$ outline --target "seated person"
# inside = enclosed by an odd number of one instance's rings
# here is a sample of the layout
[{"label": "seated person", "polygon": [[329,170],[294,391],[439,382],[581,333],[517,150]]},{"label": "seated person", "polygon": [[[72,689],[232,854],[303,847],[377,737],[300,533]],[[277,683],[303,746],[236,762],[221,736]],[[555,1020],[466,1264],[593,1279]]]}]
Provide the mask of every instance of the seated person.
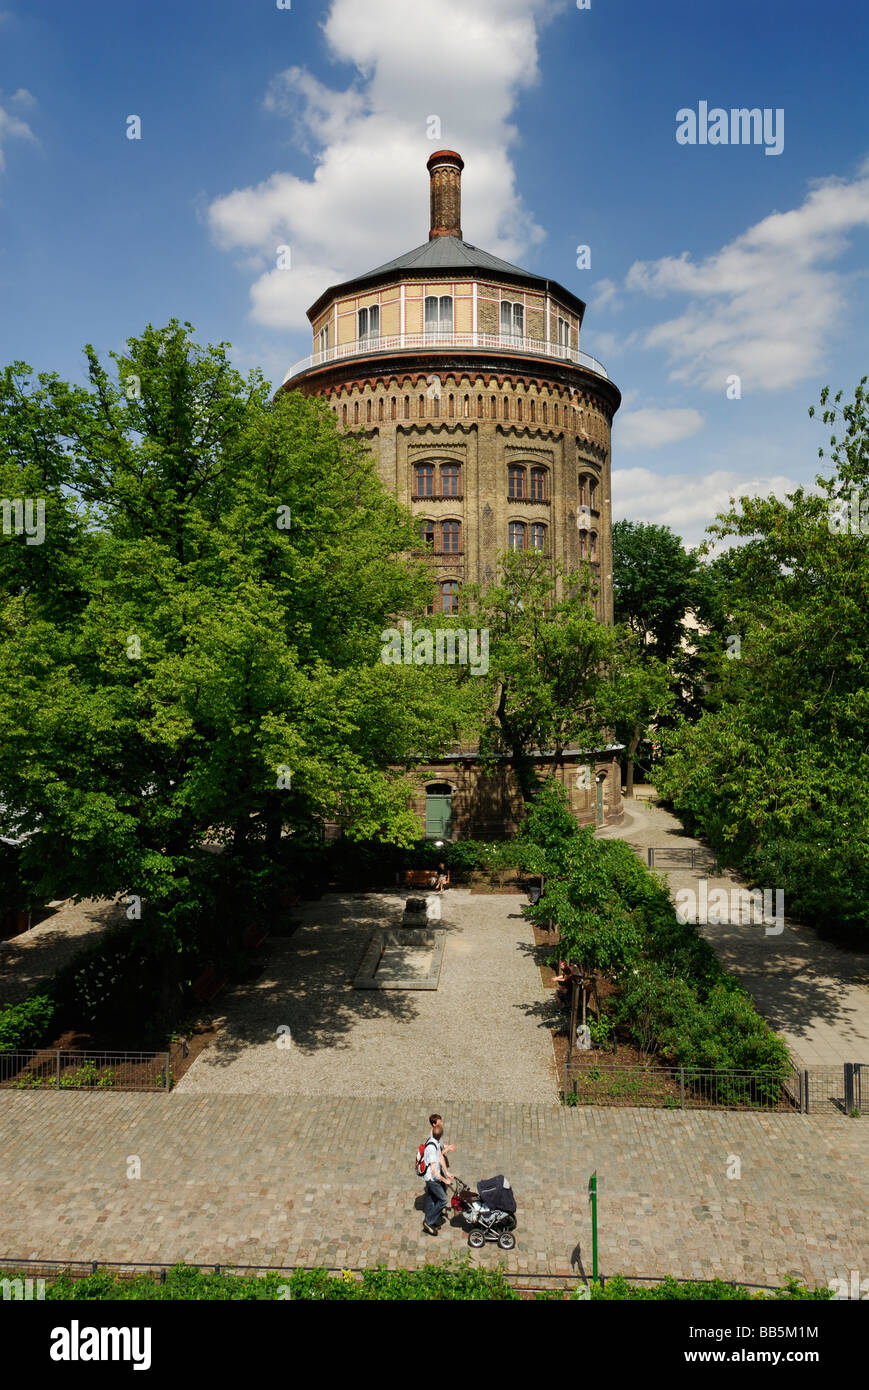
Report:
[{"label": "seated person", "polygon": [[433,886],[436,891],[443,892],[447,882],[447,873],[444,863],[439,864],[437,874],[435,878]]}]

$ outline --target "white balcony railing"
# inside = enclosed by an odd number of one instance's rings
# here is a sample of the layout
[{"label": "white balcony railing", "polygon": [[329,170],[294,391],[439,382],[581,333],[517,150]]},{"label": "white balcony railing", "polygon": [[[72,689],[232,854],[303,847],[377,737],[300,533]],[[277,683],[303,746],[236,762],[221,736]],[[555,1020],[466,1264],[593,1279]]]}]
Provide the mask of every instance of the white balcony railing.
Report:
[{"label": "white balcony railing", "polygon": [[344,359],[367,357],[396,352],[413,352],[426,349],[460,349],[503,352],[559,359],[591,371],[608,380],[608,375],[602,363],[588,354],[549,342],[513,335],[449,332],[443,333],[429,332],[365,338],[317,352],[294,364],[286,374],[283,384],[309,369]]}]

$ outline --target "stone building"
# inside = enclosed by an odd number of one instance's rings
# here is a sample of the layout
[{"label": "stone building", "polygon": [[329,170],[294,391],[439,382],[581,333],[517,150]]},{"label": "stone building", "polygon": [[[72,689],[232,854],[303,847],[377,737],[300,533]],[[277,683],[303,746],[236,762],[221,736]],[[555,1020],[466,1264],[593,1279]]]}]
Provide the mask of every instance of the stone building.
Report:
[{"label": "stone building", "polygon": [[[383,265],[324,291],[307,313],[313,328],[313,354],[290,369],[281,388],[324,397],[342,428],[359,433],[374,454],[383,484],[418,517],[421,536],[431,545],[438,612],[456,612],[463,582],[491,583],[497,576],[498,556],[508,550],[537,548],[573,571],[587,561],[596,579],[596,612],[601,621],[612,621],[610,431],[621,396],[600,362],[579,350],[585,304],[559,283],[521,269],[464,241],[461,223],[461,156],[443,149],[429,157],[431,223],[428,242]],[[507,763],[499,775],[484,775],[467,751],[430,769],[429,787],[450,788],[453,811],[449,834],[491,833],[515,823],[518,791]],[[614,748],[583,755],[592,776],[565,777],[577,818],[600,822],[622,818],[620,774]],[[421,811],[430,834],[438,817]]]}]

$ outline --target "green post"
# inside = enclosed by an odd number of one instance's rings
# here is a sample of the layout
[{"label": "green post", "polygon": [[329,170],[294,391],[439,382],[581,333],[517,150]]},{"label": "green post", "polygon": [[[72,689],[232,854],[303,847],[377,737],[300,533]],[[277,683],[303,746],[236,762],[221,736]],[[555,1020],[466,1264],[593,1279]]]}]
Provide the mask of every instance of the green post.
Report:
[{"label": "green post", "polygon": [[592,1247],[593,1281],[598,1282],[598,1243],[597,1220],[597,1175],[596,1170],[590,1177],[588,1187],[589,1199],[592,1209]]}]

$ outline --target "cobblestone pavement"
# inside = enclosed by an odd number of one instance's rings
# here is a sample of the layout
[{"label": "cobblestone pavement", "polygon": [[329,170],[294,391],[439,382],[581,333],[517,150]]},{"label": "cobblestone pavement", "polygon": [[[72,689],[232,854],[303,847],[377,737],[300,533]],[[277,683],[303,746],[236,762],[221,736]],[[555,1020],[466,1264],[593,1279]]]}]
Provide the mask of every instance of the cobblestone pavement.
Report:
[{"label": "cobblestone pavement", "polygon": [[[421,1182],[412,1175],[412,1154],[426,1132],[425,1115],[435,1105],[444,1114],[454,1171],[471,1183],[503,1171],[512,1181],[518,1202],[517,1247],[507,1254],[489,1246],[473,1258],[523,1273],[566,1273],[591,1266],[590,1228],[586,1189],[591,1170],[599,1172],[600,1261],[603,1274],[715,1276],[774,1286],[791,1272],[814,1284],[869,1269],[869,1123],[843,1118],[625,1109],[569,1110],[556,1105],[454,1102],[441,1095],[410,1101],[318,1097],[0,1093],[0,1255],[13,1258],[349,1266],[384,1263],[411,1267],[468,1251],[465,1234],[449,1225],[434,1239],[421,1233]],[[132,1155],[141,1159],[141,1179],[125,1176]],[[736,1157],[742,1165],[739,1180],[725,1176]]]},{"label": "cobblestone pavement", "polygon": [[49,978],[83,948],[97,940],[114,921],[124,921],[124,909],[122,905],[107,900],[85,900],[77,904],[68,899],[52,916],[27,931],[0,943],[0,1006],[17,1004],[43,981]]},{"label": "cobblestone pavement", "polygon": [[[767,935],[763,926],[744,923],[710,923],[699,928],[714,947],[724,967],[741,981],[772,1028],[785,1039],[795,1059],[807,1067],[848,1062],[869,1063],[869,956],[844,950],[818,936],[811,927],[791,921],[785,913],[782,933]],[[636,848],[698,846],[672,814],[649,802],[627,801],[625,824],[598,831],[601,838],[622,838]],[[696,890],[705,876],[709,895],[718,887],[727,891],[744,886],[744,881],[734,873],[706,877],[701,870],[657,870],[664,874],[674,895],[680,888]]]},{"label": "cobblestone pavement", "polygon": [[[236,987],[218,1000],[223,1017],[216,1042],[201,1053],[177,1086],[180,1094],[260,1093],[413,1098],[425,1094],[451,1094],[473,1099],[552,1102],[558,1088],[548,1023],[554,1011],[553,995],[542,983],[531,926],[521,914],[524,894],[473,894],[465,888],[443,893],[441,927],[447,935],[437,990],[355,990],[351,983],[375,929],[400,923],[406,894],[331,894],[297,909],[303,924],[290,939],[272,939],[265,949],[265,968],[259,978]],[[291,1047],[279,1047],[277,1029],[290,1028]]]}]

